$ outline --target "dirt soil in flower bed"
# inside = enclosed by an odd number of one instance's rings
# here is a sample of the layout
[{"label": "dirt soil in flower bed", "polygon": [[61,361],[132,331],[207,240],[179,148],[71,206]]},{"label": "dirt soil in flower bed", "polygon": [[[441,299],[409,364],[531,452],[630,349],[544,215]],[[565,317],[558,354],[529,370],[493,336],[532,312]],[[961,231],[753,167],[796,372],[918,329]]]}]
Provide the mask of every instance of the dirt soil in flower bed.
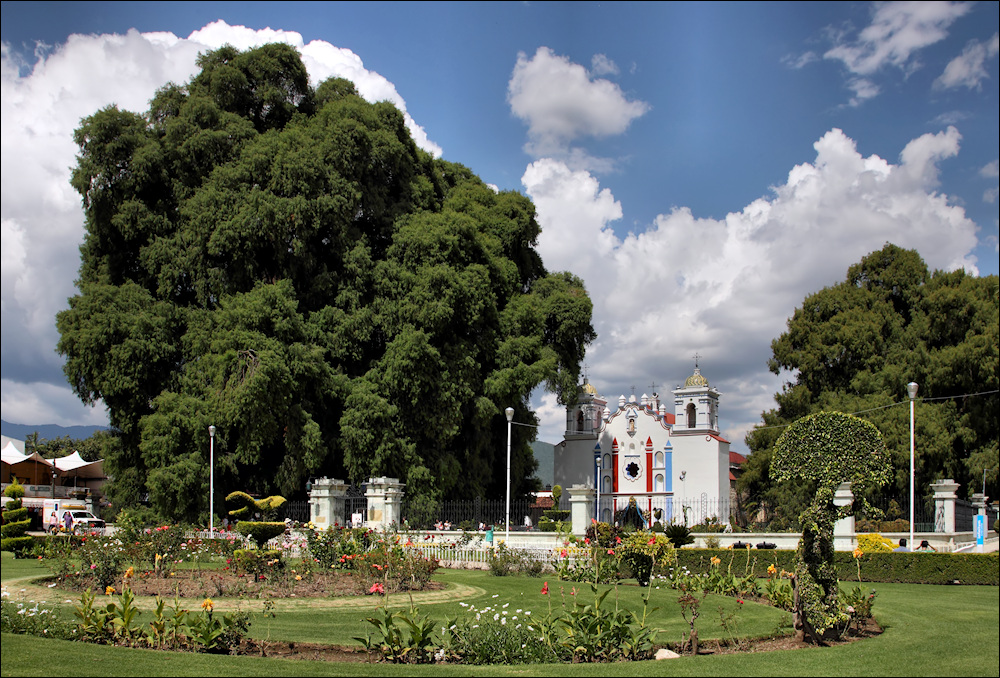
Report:
[{"label": "dirt soil in flower bed", "polygon": [[[141,572],[127,580],[128,587],[138,596],[160,596],[166,600],[176,596],[193,599],[224,597],[314,598],[354,596],[365,594],[362,583],[350,572],[337,572],[301,575],[301,580],[295,580],[296,574],[292,569],[288,574],[271,579],[255,582],[252,575],[238,575],[230,571],[210,570],[178,570],[171,576],[156,576],[149,572]],[[62,581],[58,584],[60,588],[81,592],[89,588],[96,590],[96,584],[90,577]],[[445,584],[431,581],[425,584],[420,591],[438,591],[446,588]],[[115,588],[122,588],[119,581]]]}]

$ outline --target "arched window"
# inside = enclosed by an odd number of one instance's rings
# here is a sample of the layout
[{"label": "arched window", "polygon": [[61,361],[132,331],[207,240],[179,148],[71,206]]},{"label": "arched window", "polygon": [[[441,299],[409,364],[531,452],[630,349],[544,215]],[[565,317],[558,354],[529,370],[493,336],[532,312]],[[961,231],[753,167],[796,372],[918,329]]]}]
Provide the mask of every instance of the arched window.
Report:
[{"label": "arched window", "polygon": [[654,457],[654,467],[659,468],[663,468],[664,459],[663,452],[657,451]]},{"label": "arched window", "polygon": [[582,411],[578,411],[577,415],[576,430],[578,432],[584,432],[584,416]]},{"label": "arched window", "polygon": [[664,491],[664,474],[656,474],[654,478],[654,492],[660,492]]},{"label": "arched window", "polygon": [[689,403],[686,410],[687,416],[687,428],[696,428],[696,408],[694,403]]}]

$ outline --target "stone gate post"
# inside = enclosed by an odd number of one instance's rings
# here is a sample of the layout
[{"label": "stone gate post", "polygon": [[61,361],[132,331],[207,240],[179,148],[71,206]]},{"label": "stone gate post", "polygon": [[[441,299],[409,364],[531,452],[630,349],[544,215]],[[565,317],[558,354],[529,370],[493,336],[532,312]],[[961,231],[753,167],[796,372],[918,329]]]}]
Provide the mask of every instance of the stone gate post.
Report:
[{"label": "stone gate post", "polygon": [[365,526],[371,529],[383,529],[394,524],[398,526],[401,522],[401,514],[404,483],[400,483],[398,478],[379,477],[369,479],[367,486],[366,496],[368,504],[368,513]]},{"label": "stone gate post", "polygon": [[595,488],[585,485],[573,485],[568,490],[570,497],[572,531],[574,535],[584,536],[594,514],[594,507],[596,492]]},{"label": "stone gate post", "polygon": [[[852,514],[835,522],[834,529],[834,549],[838,551],[852,551],[855,545],[855,518]],[[850,482],[844,482],[839,485],[835,492],[833,502],[834,506],[838,508],[845,506],[850,506],[853,502],[854,498]]]},{"label": "stone gate post", "polygon": [[950,533],[956,532],[956,510],[957,490],[960,485],[950,478],[939,480],[931,485],[934,491],[935,511],[935,532]]},{"label": "stone gate post", "polygon": [[325,529],[336,524],[345,525],[345,501],[348,486],[345,481],[323,477],[312,482],[309,493],[310,501],[310,519],[316,527]]}]

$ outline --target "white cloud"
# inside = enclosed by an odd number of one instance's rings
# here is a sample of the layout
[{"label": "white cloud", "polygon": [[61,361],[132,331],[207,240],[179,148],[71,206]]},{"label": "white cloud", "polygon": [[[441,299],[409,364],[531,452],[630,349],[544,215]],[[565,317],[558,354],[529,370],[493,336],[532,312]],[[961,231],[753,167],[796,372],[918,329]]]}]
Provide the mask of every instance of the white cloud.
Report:
[{"label": "white cloud", "polygon": [[13,423],[29,425],[38,424],[54,424],[62,426],[84,425],[107,426],[108,420],[105,408],[99,404],[93,407],[83,406],[72,392],[67,388],[44,382],[17,383],[4,378],[0,383],[0,404],[2,408],[4,420]]},{"label": "white cloud", "polygon": [[530,60],[525,53],[520,53],[508,85],[508,101],[514,114],[528,123],[529,143],[524,147],[528,153],[537,157],[565,155],[574,141],[583,137],[605,137],[623,133],[634,119],[646,113],[651,108],[643,101],[629,101],[618,85],[604,79],[594,79],[583,66],[571,62],[568,58],[556,55],[547,47],[540,47]]},{"label": "white cloud", "polygon": [[962,86],[972,89],[980,89],[982,80],[989,77],[985,64],[986,59],[996,56],[1000,50],[1000,33],[995,33],[988,43],[972,41],[964,48],[963,53],[949,62],[941,76],[933,84],[938,88],[952,88]]},{"label": "white cloud", "polygon": [[[55,352],[57,337],[53,318],[75,292],[73,284],[79,265],[79,248],[84,232],[80,197],[70,188],[69,179],[77,150],[71,135],[81,119],[112,103],[126,110],[145,111],[156,90],[168,82],[185,83],[196,71],[197,54],[229,43],[242,49],[280,40],[299,49],[314,84],[334,75],[353,79],[361,95],[370,101],[389,100],[404,112],[406,123],[418,145],[438,157],[442,151],[407,114],[405,102],[388,79],[365,68],[359,56],[319,40],[304,44],[300,33],[266,29],[257,31],[216,21],[184,38],[163,32],[142,34],[133,29],[124,35],[71,35],[63,46],[36,48],[37,62],[31,67],[5,43],[0,50],[2,175],[0,216],[3,237],[2,318],[3,411],[5,420],[23,412],[27,423],[51,423],[59,407],[74,400],[61,375],[61,359]],[[63,415],[57,423],[101,423],[101,412],[76,403],[77,420]],[[42,387],[49,383],[55,394]]]},{"label": "white cloud", "polygon": [[941,133],[924,135],[909,142],[895,165],[875,155],[861,156],[854,142],[837,128],[815,142],[816,160],[792,167],[784,184],[723,219],[700,219],[683,206],[659,215],[647,230],[618,239],[607,225],[621,216],[620,203],[587,172],[573,171],[557,160],[543,159],[529,165],[521,181],[537,207],[542,233],[537,246],[549,270],[569,269],[583,278],[594,304],[594,323],[599,337],[587,355],[593,383],[606,395],[615,396],[631,384],[646,384],[651,379],[672,384],[683,380],[693,368],[691,356],[699,351],[706,376],[724,392],[723,422],[732,441],[741,444],[743,433],[772,402],[781,380],[766,370],[770,342],[784,330],[786,320],[807,294],[842,280],[848,267],[887,242],[918,250],[931,268],[976,270],[972,249],[976,246],[976,224],[936,191],[938,162],[959,152],[960,134],[951,128]]},{"label": "white cloud", "polygon": [[851,73],[863,76],[872,74],[885,66],[892,66],[910,72],[920,66],[915,57],[918,51],[947,37],[947,28],[957,19],[969,11],[971,3],[935,2],[918,1],[877,4],[871,24],[860,32],[855,40],[838,44],[824,54],[825,58],[841,61]]},{"label": "white cloud", "polygon": [[789,54],[781,59],[781,63],[793,69],[800,69],[811,63],[817,61],[819,57],[811,50],[799,55]]},{"label": "white cloud", "polygon": [[619,69],[615,62],[603,54],[595,54],[592,58],[591,74],[595,76],[610,75],[618,75]]},{"label": "white cloud", "polygon": [[866,78],[852,78],[847,82],[848,89],[854,92],[854,96],[849,100],[849,105],[853,107],[860,106],[863,102],[876,96],[880,93],[880,88],[870,80]]}]

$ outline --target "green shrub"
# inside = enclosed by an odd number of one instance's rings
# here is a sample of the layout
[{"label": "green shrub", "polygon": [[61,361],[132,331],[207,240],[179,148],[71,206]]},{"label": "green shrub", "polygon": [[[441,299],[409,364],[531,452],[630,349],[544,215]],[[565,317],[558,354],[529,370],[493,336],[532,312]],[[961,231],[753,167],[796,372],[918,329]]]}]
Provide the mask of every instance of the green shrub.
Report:
[{"label": "green shrub", "polygon": [[233,552],[232,561],[232,568],[239,575],[252,575],[257,582],[262,575],[285,569],[285,564],[282,558],[282,552],[278,550],[246,549],[237,549]]},{"label": "green shrub", "polygon": [[627,566],[640,586],[647,586],[654,566],[662,568],[672,566],[676,561],[675,550],[669,539],[665,535],[644,531],[635,531],[626,536],[616,550],[621,562]]},{"label": "green shrub", "polygon": [[22,508],[23,487],[19,484],[16,477],[12,477],[12,483],[4,490],[4,496],[13,500],[4,504],[2,515],[3,524],[0,528],[0,550],[13,552],[16,558],[22,557],[33,545],[33,538],[26,533],[30,526],[30,520],[27,516],[27,509]]},{"label": "green shrub", "polygon": [[664,528],[663,533],[666,538],[670,540],[674,547],[678,549],[686,545],[694,543],[695,539],[691,535],[691,531],[687,526],[680,524],[670,524]]},{"label": "green shrub", "polygon": [[505,543],[500,543],[498,547],[491,550],[488,559],[491,574],[495,576],[506,576],[520,574],[526,574],[530,576],[540,576],[544,564],[532,558],[523,550],[508,548]]},{"label": "green shrub", "polygon": [[[1000,558],[998,554],[898,553],[865,553],[861,558],[861,577],[864,583],[906,583],[951,584],[957,581],[961,584],[995,586],[1000,585]],[[750,570],[757,578],[766,578],[768,565],[774,564],[777,569],[794,570],[797,552],[790,550],[776,550],[758,551],[754,549],[755,558],[751,558]],[[734,554],[730,549],[707,549],[692,548],[675,550],[679,567],[685,567],[692,572],[707,572],[711,565],[710,559],[714,556],[727,560]],[[858,582],[858,563],[850,552],[837,552],[833,556],[838,579],[842,582]]]}]

